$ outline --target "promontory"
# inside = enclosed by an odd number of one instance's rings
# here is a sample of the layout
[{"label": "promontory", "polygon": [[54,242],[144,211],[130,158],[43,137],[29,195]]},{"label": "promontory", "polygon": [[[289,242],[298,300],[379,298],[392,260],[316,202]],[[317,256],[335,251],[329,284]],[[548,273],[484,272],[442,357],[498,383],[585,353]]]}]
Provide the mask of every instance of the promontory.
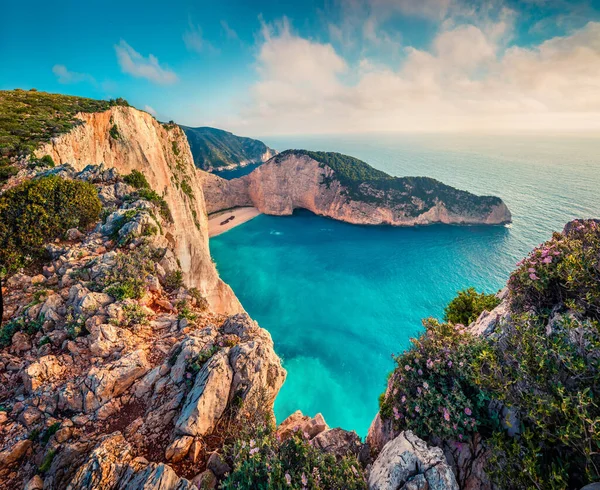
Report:
[{"label": "promontory", "polygon": [[436,223],[501,225],[511,222],[511,213],[500,197],[488,196],[479,196],[451,187],[431,178],[423,177],[394,177],[372,167],[359,159],[338,153],[300,150],[287,150],[277,155],[244,177],[228,180],[209,174],[203,174],[207,209],[209,213],[242,206],[253,206],[263,213],[273,215],[291,215],[295,209],[306,209],[319,215],[355,224],[406,226],[423,225]]}]

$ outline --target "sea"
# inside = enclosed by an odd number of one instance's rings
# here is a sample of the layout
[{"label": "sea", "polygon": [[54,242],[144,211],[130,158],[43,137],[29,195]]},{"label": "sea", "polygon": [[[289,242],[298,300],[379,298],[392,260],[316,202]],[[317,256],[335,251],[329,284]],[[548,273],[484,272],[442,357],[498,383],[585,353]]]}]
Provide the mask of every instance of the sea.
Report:
[{"label": "sea", "polygon": [[[209,241],[221,277],[231,286],[249,314],[271,333],[276,351],[289,374],[274,404],[278,422],[297,410],[311,416],[321,412],[330,426],[353,430],[364,438],[378,409],[378,397],[385,389],[387,376],[395,366],[392,356],[410,347],[410,339],[423,332],[422,319],[429,317],[442,318],[444,306],[462,289],[472,287],[491,294],[502,288],[519,260],[574,218],[600,217],[600,137],[588,135],[424,135],[373,134],[349,135],[266,137],[261,140],[279,151],[292,148],[341,152],[362,159],[373,166],[395,176],[426,176],[477,194],[501,196],[513,214],[511,226],[460,226],[438,225],[407,228],[359,226],[333,221],[300,209],[287,218],[262,215]],[[253,167],[222,174],[226,178],[237,177],[251,171]]]}]

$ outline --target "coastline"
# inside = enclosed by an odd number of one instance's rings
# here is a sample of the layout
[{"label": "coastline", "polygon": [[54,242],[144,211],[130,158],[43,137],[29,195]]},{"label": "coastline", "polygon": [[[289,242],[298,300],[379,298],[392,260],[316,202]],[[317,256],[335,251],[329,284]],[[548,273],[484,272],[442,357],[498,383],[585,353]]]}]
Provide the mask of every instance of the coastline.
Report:
[{"label": "coastline", "polygon": [[216,212],[208,216],[208,226],[209,238],[219,235],[254,218],[262,213],[255,207],[238,207],[230,209]]}]

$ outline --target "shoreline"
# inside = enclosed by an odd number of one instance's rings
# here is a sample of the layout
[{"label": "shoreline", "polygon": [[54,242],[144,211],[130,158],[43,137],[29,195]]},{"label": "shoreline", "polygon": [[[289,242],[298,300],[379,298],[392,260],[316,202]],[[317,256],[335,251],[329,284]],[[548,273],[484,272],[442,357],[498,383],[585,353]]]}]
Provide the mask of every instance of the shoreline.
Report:
[{"label": "shoreline", "polygon": [[254,218],[262,213],[256,207],[238,207],[230,209],[216,212],[208,216],[208,228],[209,238],[219,235]]}]

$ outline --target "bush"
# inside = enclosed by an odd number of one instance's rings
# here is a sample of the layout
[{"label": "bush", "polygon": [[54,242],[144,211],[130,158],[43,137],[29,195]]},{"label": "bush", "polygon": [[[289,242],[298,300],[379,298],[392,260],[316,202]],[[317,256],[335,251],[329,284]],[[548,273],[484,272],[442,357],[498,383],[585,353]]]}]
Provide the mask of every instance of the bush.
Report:
[{"label": "bush", "polygon": [[449,303],[445,309],[444,320],[451,323],[460,324],[467,326],[478,318],[483,311],[490,311],[500,304],[500,300],[493,294],[478,293],[474,288],[469,288],[459,292],[455,298]]},{"label": "bush", "polygon": [[13,335],[18,332],[22,332],[29,335],[33,335],[41,330],[44,322],[43,317],[39,320],[30,320],[25,317],[19,317],[5,324],[4,326],[0,327],[0,349],[11,345]]},{"label": "bush", "polygon": [[116,140],[120,139],[120,134],[118,128],[116,124],[113,124],[110,129],[109,132],[110,137]]},{"label": "bush", "polygon": [[172,271],[166,274],[164,281],[165,288],[170,291],[176,290],[183,286],[183,275],[181,270],[175,270],[177,271]]},{"label": "bush", "polygon": [[12,165],[2,164],[0,164],[0,184],[6,181],[11,177],[17,174],[19,170],[16,166]]},{"label": "bush", "polygon": [[136,189],[150,189],[150,186],[145,176],[139,171],[134,169],[131,173],[123,177],[124,182],[130,185]]},{"label": "bush", "polygon": [[281,443],[277,440],[273,428],[267,426],[261,430],[252,438],[239,440],[227,449],[227,454],[233,463],[233,470],[222,484],[221,489],[269,489],[273,488],[358,490],[367,489],[362,469],[356,458],[347,456],[337,460],[332,454],[326,453],[312,446],[298,434]]},{"label": "bush", "polygon": [[155,204],[159,207],[160,213],[163,219],[170,223],[173,223],[173,218],[171,212],[167,203],[164,199],[153,190],[149,189],[142,188],[137,191],[137,196]]},{"label": "bush", "polygon": [[600,320],[600,226],[596,221],[576,221],[567,234],[555,233],[552,239],[532,251],[527,258],[518,264],[518,269],[510,276],[509,287],[512,309],[518,312],[530,311],[548,317],[555,307],[565,307]]},{"label": "bush", "polygon": [[131,302],[123,305],[123,321],[124,325],[130,327],[136,325],[148,325],[148,315],[142,307],[136,302]]},{"label": "bush", "polygon": [[429,440],[433,437],[452,440],[465,440],[467,436],[483,431],[489,433],[495,423],[488,414],[489,396],[477,385],[473,362],[485,353],[487,347],[485,342],[475,338],[460,325],[441,323],[434,319],[424,320],[426,332],[417,339],[412,339],[413,347],[395,358],[397,366],[390,380],[388,395],[381,398],[380,411],[382,417],[391,421],[397,430],[409,429],[425,440]]},{"label": "bush", "polygon": [[55,176],[24,182],[4,193],[0,198],[0,263],[6,266],[9,272],[16,270],[26,264],[30,258],[39,258],[44,251],[43,245],[49,241],[63,236],[69,228],[85,228],[98,220],[102,206],[94,186],[86,182],[68,180]]},{"label": "bush", "polygon": [[119,252],[116,257],[114,266],[109,269],[107,273],[100,282],[100,287],[108,294],[119,301],[126,299],[139,299],[146,293],[146,275],[155,273],[155,266],[153,261],[150,257],[150,251],[145,247],[139,247],[126,253]]}]

